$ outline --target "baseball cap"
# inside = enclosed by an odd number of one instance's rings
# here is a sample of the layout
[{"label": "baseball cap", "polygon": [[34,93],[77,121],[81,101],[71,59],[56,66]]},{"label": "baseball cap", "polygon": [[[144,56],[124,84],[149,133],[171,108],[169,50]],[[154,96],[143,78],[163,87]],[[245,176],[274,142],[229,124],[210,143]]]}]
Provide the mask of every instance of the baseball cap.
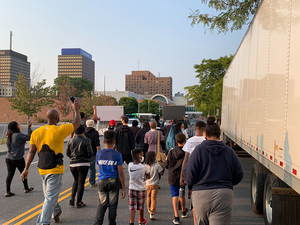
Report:
[{"label": "baseball cap", "polygon": [[110,120],[109,125],[110,126],[114,126],[112,127],[116,126],[116,121],[114,120]]}]

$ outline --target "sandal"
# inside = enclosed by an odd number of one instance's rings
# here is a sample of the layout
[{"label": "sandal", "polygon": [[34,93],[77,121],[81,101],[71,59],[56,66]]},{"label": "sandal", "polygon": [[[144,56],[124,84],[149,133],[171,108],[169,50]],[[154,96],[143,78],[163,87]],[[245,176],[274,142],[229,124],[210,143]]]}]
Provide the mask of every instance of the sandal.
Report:
[{"label": "sandal", "polygon": [[14,196],[15,194],[11,192],[9,192],[5,194],[5,198],[6,197]]},{"label": "sandal", "polygon": [[81,208],[86,206],[86,204],[82,202],[78,202],[80,203],[76,203],[76,208]]},{"label": "sandal", "polygon": [[29,187],[29,188],[24,190],[24,193],[28,193],[34,190],[34,188],[33,187]]}]

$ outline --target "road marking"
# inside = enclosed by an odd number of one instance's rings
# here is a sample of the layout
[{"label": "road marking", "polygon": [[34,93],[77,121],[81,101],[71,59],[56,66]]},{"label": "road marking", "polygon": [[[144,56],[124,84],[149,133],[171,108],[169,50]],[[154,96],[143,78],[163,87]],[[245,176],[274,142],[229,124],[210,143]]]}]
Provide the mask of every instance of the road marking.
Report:
[{"label": "road marking", "polygon": [[36,162],[32,162],[31,164],[35,164],[39,162],[37,160]]},{"label": "road marking", "polygon": [[[44,206],[43,205],[43,203],[40,204],[29,210],[10,220],[3,224],[1,225],[8,225],[17,220],[34,211],[40,207]],[[19,225],[22,224],[27,221],[38,215],[41,211],[41,209],[39,209],[39,210],[30,215],[26,217],[22,220],[17,223],[15,223],[15,225]],[[71,192],[69,193],[66,192],[72,191],[71,190],[72,188],[72,187],[60,193],[59,196],[61,196],[65,194],[66,193],[68,193],[66,195],[58,199],[58,202],[60,202],[65,199],[71,196]],[[87,183],[85,183],[84,187],[88,186],[89,184],[89,182],[87,182],[90,179],[88,178],[84,181]],[[98,174],[97,172],[96,177],[97,179]]]}]

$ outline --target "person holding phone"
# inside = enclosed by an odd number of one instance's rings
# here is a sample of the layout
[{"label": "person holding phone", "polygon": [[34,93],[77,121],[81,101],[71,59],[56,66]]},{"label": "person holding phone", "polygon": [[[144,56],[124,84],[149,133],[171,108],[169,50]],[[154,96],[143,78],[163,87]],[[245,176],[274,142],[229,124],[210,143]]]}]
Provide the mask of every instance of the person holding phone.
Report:
[{"label": "person holding phone", "polygon": [[[15,121],[13,121],[8,124],[8,130],[6,142],[8,150],[7,153],[5,161],[6,161],[7,169],[8,172],[6,180],[6,192],[5,197],[9,197],[15,195],[11,190],[11,183],[15,173],[16,168],[17,168],[21,174],[25,167],[24,153],[25,149],[25,143],[30,140],[32,130],[31,128],[32,124],[29,120],[28,129],[28,135],[21,133],[22,127]],[[24,192],[27,193],[31,192],[34,188],[33,187],[29,187],[28,184],[27,179],[24,179],[23,182],[24,188]]]}]

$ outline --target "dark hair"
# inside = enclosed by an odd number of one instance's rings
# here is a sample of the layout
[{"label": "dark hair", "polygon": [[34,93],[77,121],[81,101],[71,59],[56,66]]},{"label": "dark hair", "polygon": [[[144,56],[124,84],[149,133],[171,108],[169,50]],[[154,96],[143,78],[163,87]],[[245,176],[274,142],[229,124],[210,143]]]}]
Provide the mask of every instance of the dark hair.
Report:
[{"label": "dark hair", "polygon": [[104,132],[104,139],[106,144],[110,144],[109,145],[114,143],[115,137],[115,132],[112,130],[108,130]]},{"label": "dark hair", "polygon": [[211,116],[207,118],[206,135],[208,137],[214,136],[218,138],[220,138],[221,131],[219,125],[215,123],[216,120],[214,116]]},{"label": "dark hair", "polygon": [[186,138],[184,134],[182,133],[178,133],[177,135],[176,133],[175,139],[177,142],[177,143],[181,144],[185,142],[186,140]]},{"label": "dark hair", "polygon": [[132,158],[136,160],[139,159],[137,158],[139,154],[143,152],[142,148],[136,148],[132,150]]},{"label": "dark hair", "polygon": [[177,124],[175,123],[177,123],[177,118],[173,118],[173,123]]},{"label": "dark hair", "polygon": [[85,114],[84,112],[80,112],[80,116],[82,120],[83,118],[84,120]]},{"label": "dark hair", "polygon": [[202,121],[197,121],[195,125],[195,128],[198,128],[200,130],[204,130],[206,127],[206,123]]},{"label": "dark hair", "polygon": [[135,127],[137,127],[138,123],[138,121],[137,120],[133,120],[132,122],[132,126]]},{"label": "dark hair", "polygon": [[150,151],[146,153],[146,164],[150,166],[153,164],[154,164],[156,157],[156,153],[154,151]]},{"label": "dark hair", "polygon": [[83,134],[85,131],[85,127],[82,125],[80,125],[77,129],[76,131],[75,129],[75,134]]},{"label": "dark hair", "polygon": [[127,124],[129,119],[128,116],[124,115],[120,118],[125,122],[123,123],[126,123]]},{"label": "dark hair", "polygon": [[181,126],[183,123],[179,121],[180,122],[177,122],[174,128],[175,128],[175,133],[181,133]]},{"label": "dark hair", "polygon": [[157,115],[153,118],[157,121],[161,120],[159,119],[161,118]]},{"label": "dark hair", "polygon": [[7,139],[8,150],[11,151],[11,147],[12,135],[14,133],[20,133],[20,131],[18,127],[18,123],[15,121],[13,121],[9,123],[8,126],[8,131],[9,133]]},{"label": "dark hair", "polygon": [[150,127],[150,125],[148,121],[147,121],[143,123],[143,127]]}]

